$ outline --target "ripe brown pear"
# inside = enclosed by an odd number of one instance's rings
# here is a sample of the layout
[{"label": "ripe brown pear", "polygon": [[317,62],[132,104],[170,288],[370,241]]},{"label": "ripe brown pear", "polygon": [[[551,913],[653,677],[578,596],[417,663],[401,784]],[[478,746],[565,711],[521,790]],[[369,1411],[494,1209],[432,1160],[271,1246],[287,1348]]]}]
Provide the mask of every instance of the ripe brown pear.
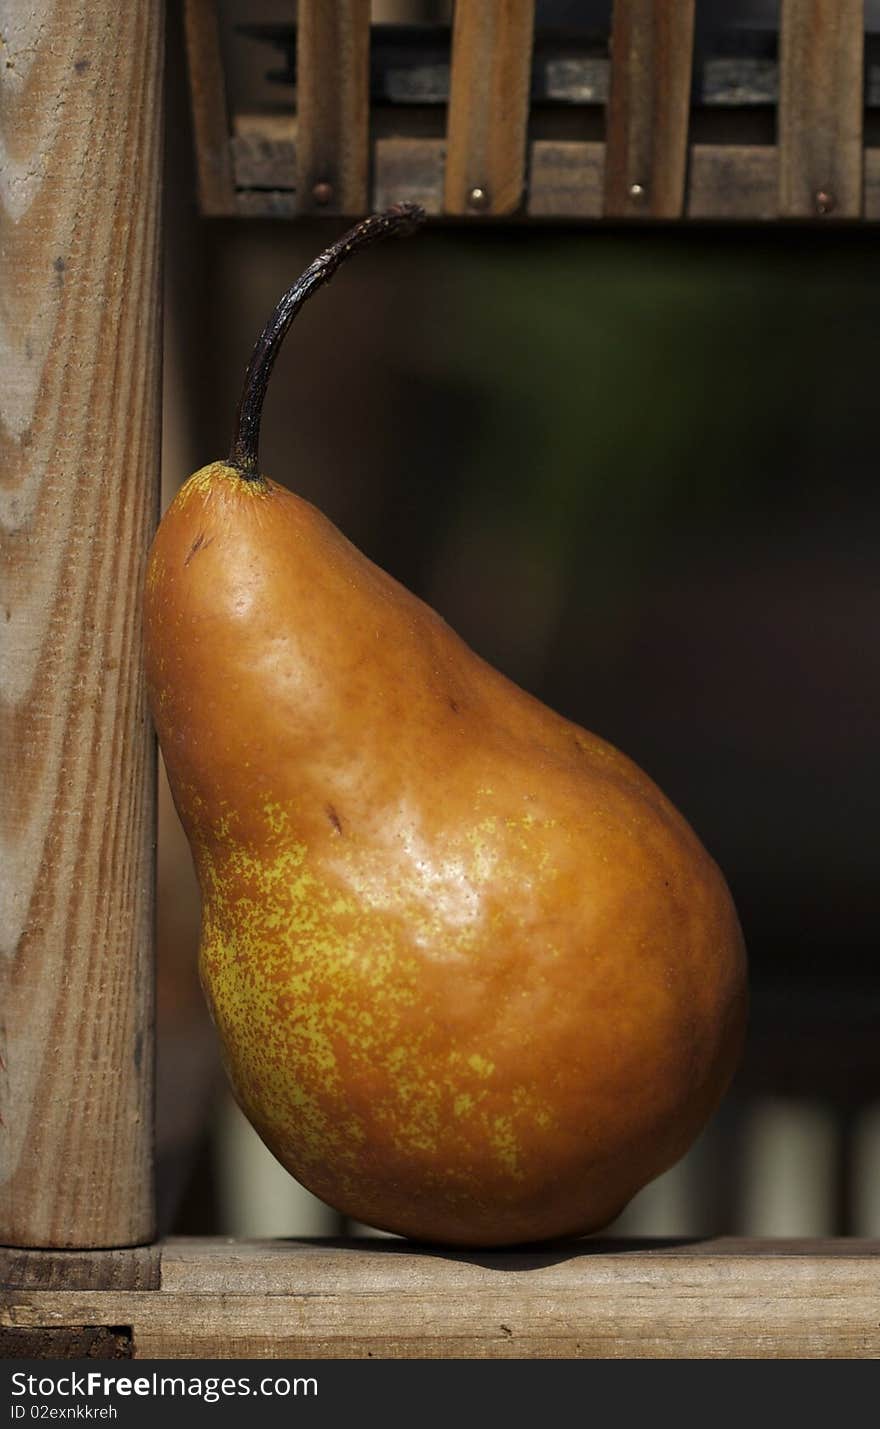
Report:
[{"label": "ripe brown pear", "polygon": [[236,1097],[270,1150],[309,1189],[347,1215],[422,1240],[486,1247],[589,1232],[610,1222],[638,1189],[681,1157],[720,1099],[738,1059],[745,1015],[745,957],[737,916],[721,874],[690,828],[649,778],[617,750],[542,705],[476,656],[435,613],[367,559],[313,506],[259,473],[259,415],[272,362],[293,314],[349,253],[418,221],[419,211],[401,207],[366,221],[318,259],[283,299],[258,343],[248,372],[231,455],[191,476],[164,517],[151,551],[145,597],[146,659],[152,709],[178,810],[192,847],[204,905],[200,971]]}]

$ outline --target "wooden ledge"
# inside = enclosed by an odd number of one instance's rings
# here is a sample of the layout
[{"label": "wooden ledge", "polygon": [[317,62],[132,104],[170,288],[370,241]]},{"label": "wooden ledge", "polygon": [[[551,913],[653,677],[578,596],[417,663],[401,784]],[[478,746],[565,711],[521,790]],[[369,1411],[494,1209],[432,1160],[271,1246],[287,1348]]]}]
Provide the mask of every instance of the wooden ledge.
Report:
[{"label": "wooden ledge", "polygon": [[[34,1353],[41,1344],[61,1343],[73,1328],[128,1327],[133,1358],[880,1358],[880,1241],[588,1240],[525,1250],[479,1252],[424,1248],[394,1240],[245,1241],[173,1239],[147,1251],[70,1253],[46,1252],[0,1251],[0,1355]],[[136,1288],[118,1288],[125,1255],[136,1268]],[[96,1288],[108,1256],[117,1260],[110,1288]],[[158,1289],[144,1289],[158,1261]]]}]

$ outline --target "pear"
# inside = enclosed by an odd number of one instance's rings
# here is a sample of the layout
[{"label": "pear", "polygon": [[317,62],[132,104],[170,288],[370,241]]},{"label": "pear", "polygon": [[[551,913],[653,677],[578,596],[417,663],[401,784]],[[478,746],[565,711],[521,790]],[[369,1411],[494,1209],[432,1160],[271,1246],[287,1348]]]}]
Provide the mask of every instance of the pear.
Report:
[{"label": "pear", "polygon": [[245,381],[230,458],[204,467],[185,483],[160,524],[150,555],[145,594],[146,665],[151,705],[178,812],[192,848],[203,902],[200,973],[236,1098],[268,1147],[301,1183],[347,1216],[421,1240],[466,1247],[521,1243],[594,1231],[612,1221],[638,1189],[681,1157],[720,1100],[740,1055],[746,1004],[745,956],[739,924],[724,879],[690,828],[648,777],[616,749],[545,707],[475,655],[440,617],[362,555],[316,508],[258,471],[259,418],[271,366],[293,314],[350,253],[419,221],[419,210],[401,206],[365,221],[318,258],[281,301],[257,344]]}]

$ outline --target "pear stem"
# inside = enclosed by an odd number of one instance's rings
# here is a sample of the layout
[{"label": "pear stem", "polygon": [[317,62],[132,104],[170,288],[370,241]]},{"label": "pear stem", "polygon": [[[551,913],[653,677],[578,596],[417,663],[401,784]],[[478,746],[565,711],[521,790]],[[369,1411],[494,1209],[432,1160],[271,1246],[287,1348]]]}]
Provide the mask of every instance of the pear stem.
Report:
[{"label": "pear stem", "polygon": [[308,298],[331,278],[348,257],[386,236],[411,233],[425,218],[424,210],[414,204],[402,203],[363,220],[318,256],[282,297],[265,326],[253,350],[245,376],[228,463],[244,480],[259,481],[259,445],[262,410],[271,373],[281,345],[293,319]]}]

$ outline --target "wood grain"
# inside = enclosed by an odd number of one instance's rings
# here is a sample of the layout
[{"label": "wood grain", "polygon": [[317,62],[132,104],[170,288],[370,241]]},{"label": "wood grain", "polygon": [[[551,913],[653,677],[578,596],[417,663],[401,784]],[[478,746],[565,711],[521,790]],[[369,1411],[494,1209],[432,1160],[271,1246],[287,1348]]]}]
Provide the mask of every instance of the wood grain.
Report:
[{"label": "wood grain", "polygon": [[[703,221],[772,221],[779,217],[778,149],[774,146],[694,143],[689,149],[683,217]],[[534,139],[528,146],[529,181],[525,209],[529,218],[596,220],[603,216],[605,145],[592,141]],[[242,212],[295,216],[298,211],[295,191],[296,136],[293,121],[283,116],[249,114],[239,116],[235,141],[238,200]],[[419,202],[432,215],[443,211],[443,142],[432,138],[391,136],[372,139],[373,163],[372,207],[380,208],[399,201]],[[865,219],[880,219],[880,149],[865,149]]]},{"label": "wood grain", "polygon": [[691,219],[715,221],[768,221],[778,218],[778,153],[774,146],[749,146],[696,144],[691,146],[685,208],[686,216]]},{"label": "wood grain", "polygon": [[235,213],[235,196],[230,149],[229,122],[225,78],[221,49],[217,0],[184,0],[185,31],[200,208],[207,215],[218,216]]},{"label": "wood grain", "polygon": [[602,217],[604,180],[605,145],[595,142],[571,140],[565,141],[540,140],[532,142],[530,154],[530,181],[526,210],[531,218],[597,219]]},{"label": "wood grain", "polygon": [[694,0],[614,0],[610,89],[606,123],[605,208],[608,217],[678,218],[684,203],[694,27]]},{"label": "wood grain", "polygon": [[113,1250],[75,1251],[31,1250],[0,1247],[0,1283],[4,1288],[52,1290],[71,1289],[116,1289],[143,1290],[158,1289],[160,1282],[160,1252],[158,1244]]},{"label": "wood grain", "polygon": [[376,140],[374,150],[372,207],[378,211],[398,202],[414,202],[421,206],[429,216],[440,215],[443,210],[444,161],[445,141],[431,138],[413,139],[404,137],[388,136]]},{"label": "wood grain", "polygon": [[875,222],[880,220],[880,149],[870,148],[865,150],[864,161],[864,219]]},{"label": "wood grain", "polygon": [[135,1294],[113,1291],[9,1291],[0,1301],[0,1327],[16,1330],[60,1329],[68,1325],[131,1325],[135,1357],[398,1358],[880,1358],[877,1294],[880,1243],[873,1241],[777,1242],[575,1242],[520,1252],[460,1252],[418,1248],[405,1241],[301,1242],[170,1241],[163,1247],[161,1291]]},{"label": "wood grain", "polygon": [[369,159],[369,48],[370,0],[299,0],[297,42],[298,212],[362,215],[368,207]]},{"label": "wood grain", "polygon": [[231,143],[235,182],[239,189],[283,189],[297,193],[297,147],[295,138],[296,128],[287,116],[266,115],[259,127],[240,129],[233,137]]},{"label": "wood grain", "polygon": [[140,660],[139,605],[146,550],[158,506],[160,405],[159,206],[162,112],[163,12],[148,0],[72,0],[63,6],[44,0],[17,8],[4,33],[3,176],[0,246],[4,254],[0,364],[4,594],[2,682],[3,906],[0,964],[0,1241],[13,1245],[68,1247],[130,1245],[152,1237],[152,929],[155,763]]},{"label": "wood grain", "polygon": [[459,0],[455,7],[453,33],[444,200],[445,212],[458,215],[477,212],[495,215],[512,214],[521,204],[525,180],[525,166],[535,8],[534,0]]},{"label": "wood grain", "polygon": [[864,0],[782,0],[780,23],[780,90],[778,114],[779,166],[779,205],[781,217],[859,217],[862,211],[863,169],[862,138],[863,104]]},{"label": "wood grain", "polygon": [[71,1326],[61,1328],[39,1329],[0,1329],[0,1359],[130,1359],[132,1355],[131,1335],[122,1327],[90,1326]]}]

